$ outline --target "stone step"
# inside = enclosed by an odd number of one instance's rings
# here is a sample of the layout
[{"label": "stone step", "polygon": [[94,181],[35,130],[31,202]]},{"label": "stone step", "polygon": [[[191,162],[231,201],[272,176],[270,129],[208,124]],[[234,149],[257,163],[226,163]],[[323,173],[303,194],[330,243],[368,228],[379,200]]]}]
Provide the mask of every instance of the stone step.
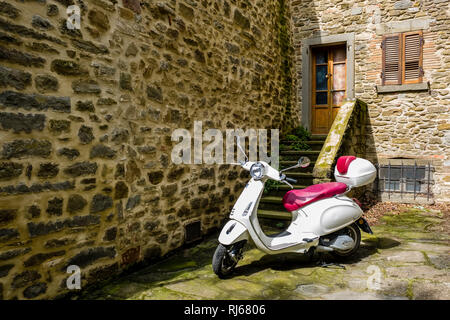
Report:
[{"label": "stone step", "polygon": [[290,155],[307,156],[317,156],[321,153],[320,152],[319,150],[309,150],[305,151],[291,150],[287,150],[285,151],[280,151],[280,154],[283,155]]},{"label": "stone step", "polygon": [[[292,190],[291,187],[285,184],[278,186],[278,190],[282,190],[282,191],[286,192],[290,190]],[[310,186],[310,184],[306,185],[306,184],[295,184],[293,185],[294,189],[303,189],[309,186]]]},{"label": "stone step", "polygon": [[280,196],[273,196],[269,195],[267,196],[263,196],[260,201],[260,203],[267,203],[282,204],[282,197]]},{"label": "stone step", "polygon": [[258,210],[257,214],[259,218],[273,219],[280,220],[290,220],[293,218],[292,217],[291,213],[290,213],[285,210],[284,212],[280,211],[272,210],[260,210],[262,209]]},{"label": "stone step", "polygon": [[[281,161],[280,162],[280,167],[282,168],[286,168],[297,164],[298,162],[299,161],[289,160],[283,160]],[[311,161],[309,167],[314,167],[315,163],[315,161]],[[304,169],[306,169],[305,167]]]},{"label": "stone step", "polygon": [[281,157],[282,161],[298,161],[298,159],[302,156],[307,156],[312,161],[316,161],[320,153],[320,150],[299,151],[293,150],[284,150],[279,152],[279,153]]},{"label": "stone step", "polygon": [[325,141],[327,137],[327,134],[314,134],[312,135],[311,136],[311,140],[320,140]]},{"label": "stone step", "polygon": [[[269,190],[271,191],[267,193],[263,196],[270,196],[283,197],[288,191],[292,190],[291,187],[285,184],[281,184],[277,189]],[[309,185],[305,185],[295,184],[297,185],[293,185],[294,189],[303,189],[307,187]]]},{"label": "stone step", "polygon": [[[322,147],[324,143],[324,141],[305,141],[306,144],[310,146],[311,150],[321,150]],[[289,149],[292,144],[296,142],[296,141],[287,140],[283,140],[279,143],[285,146]]]},{"label": "stone step", "polygon": [[[313,174],[310,172],[300,172],[292,170],[293,171],[290,171],[282,172],[286,174],[286,176],[296,179],[311,179],[313,178]],[[300,168],[298,169],[303,169],[301,168]]]},{"label": "stone step", "polygon": [[[305,144],[314,145],[321,144],[322,146],[325,142],[325,140],[308,140],[303,142],[307,143]],[[280,143],[283,144],[290,144],[298,141],[292,140],[280,140]]]},{"label": "stone step", "polygon": [[[304,168],[298,168],[294,169],[284,172],[287,176],[288,175],[292,172],[304,172],[304,173],[308,172],[312,172],[314,168],[315,162],[316,161],[311,161],[310,165],[308,167]],[[281,169],[286,168],[293,166],[297,164],[297,161],[292,160],[286,161],[288,160],[282,160],[284,161],[280,161],[280,167]]]}]

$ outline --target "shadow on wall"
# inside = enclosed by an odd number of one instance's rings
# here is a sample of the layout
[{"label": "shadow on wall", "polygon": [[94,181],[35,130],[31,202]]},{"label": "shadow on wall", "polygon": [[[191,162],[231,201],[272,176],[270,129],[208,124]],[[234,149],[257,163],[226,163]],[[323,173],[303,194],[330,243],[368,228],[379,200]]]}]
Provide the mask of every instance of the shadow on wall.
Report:
[{"label": "shadow on wall", "polygon": [[[373,134],[373,129],[369,115],[367,104],[359,100],[355,107],[355,109],[349,120],[347,129],[346,129],[342,143],[334,162],[332,168],[334,168],[339,157],[346,155],[352,155],[369,160],[376,166],[378,163],[378,158],[376,153],[375,140]],[[361,203],[363,211],[368,210],[377,203],[381,201],[381,197],[377,191],[377,178],[374,182],[366,186],[355,188],[349,194],[349,196],[357,198]]]}]

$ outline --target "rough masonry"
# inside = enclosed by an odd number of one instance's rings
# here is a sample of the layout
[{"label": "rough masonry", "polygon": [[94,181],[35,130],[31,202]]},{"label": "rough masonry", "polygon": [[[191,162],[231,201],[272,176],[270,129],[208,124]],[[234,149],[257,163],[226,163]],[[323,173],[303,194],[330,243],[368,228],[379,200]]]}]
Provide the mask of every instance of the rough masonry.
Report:
[{"label": "rough masonry", "polygon": [[[247,179],[234,166],[173,165],[170,158],[172,148],[171,133],[176,128],[191,129],[195,120],[203,120],[203,128],[231,129],[236,128],[281,128],[287,98],[281,89],[287,84],[280,71],[279,29],[280,13],[278,1],[242,1],[228,0],[210,1],[174,0],[163,1],[113,0],[46,0],[42,1],[0,1],[0,299],[37,299],[58,297],[67,293],[68,265],[77,265],[81,268],[82,286],[110,277],[138,262],[154,260],[185,243],[185,224],[200,220],[203,234],[220,225]],[[67,8],[76,4],[81,10],[80,30],[67,28]],[[287,6],[280,12],[288,12]]]}]

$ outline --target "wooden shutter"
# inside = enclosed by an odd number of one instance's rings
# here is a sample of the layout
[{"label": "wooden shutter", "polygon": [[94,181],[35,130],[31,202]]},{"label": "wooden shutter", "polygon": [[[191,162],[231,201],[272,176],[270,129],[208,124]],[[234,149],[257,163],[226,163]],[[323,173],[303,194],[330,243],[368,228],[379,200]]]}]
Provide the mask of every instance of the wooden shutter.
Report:
[{"label": "wooden shutter", "polygon": [[417,83],[422,82],[423,71],[422,60],[422,53],[423,39],[422,32],[410,32],[402,34],[403,39],[402,44],[403,42],[403,54],[402,61],[403,59],[402,83]]},{"label": "wooden shutter", "polygon": [[401,52],[402,44],[402,38],[400,34],[395,34],[393,35],[383,36],[382,47],[382,85],[397,84],[401,84],[402,78],[402,66],[401,62],[402,58]]}]

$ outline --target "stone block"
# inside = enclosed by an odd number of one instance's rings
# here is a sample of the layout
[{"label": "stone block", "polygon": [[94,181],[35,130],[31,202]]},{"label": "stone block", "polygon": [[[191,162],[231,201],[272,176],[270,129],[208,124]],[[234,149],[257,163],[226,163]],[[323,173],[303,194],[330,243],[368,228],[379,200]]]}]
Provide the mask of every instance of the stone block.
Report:
[{"label": "stone block", "polygon": [[20,10],[15,7],[11,4],[7,2],[2,2],[4,1],[0,2],[0,14],[7,17],[11,19],[14,19],[20,16]]},{"label": "stone block", "polygon": [[63,132],[67,133],[70,132],[70,126],[71,122],[66,120],[53,120],[53,119],[49,121],[49,125],[48,127],[49,131],[55,134],[59,134]]},{"label": "stone block", "polygon": [[[112,259],[116,256],[116,251],[114,247],[93,247],[95,248],[90,248],[82,251],[71,258],[67,261],[67,266],[72,265],[76,265],[82,268],[87,266],[102,258],[107,258]],[[66,267],[61,270],[65,271]]]},{"label": "stone block", "polygon": [[114,159],[116,156],[116,151],[105,145],[101,144],[96,144],[91,150],[90,155],[90,159],[98,158],[107,159]]},{"label": "stone block", "polygon": [[5,228],[4,229],[0,229],[0,242],[6,242],[12,239],[18,239],[20,235],[17,229]]},{"label": "stone block", "polygon": [[59,165],[55,163],[41,163],[37,175],[40,178],[52,178],[56,176],[58,174],[59,170]]},{"label": "stone block", "polygon": [[42,31],[45,31],[54,29],[54,27],[50,22],[49,20],[40,16],[36,14],[32,16],[31,24],[33,27]]},{"label": "stone block", "polygon": [[136,13],[136,14],[140,14],[141,13],[140,0],[122,0],[123,7],[124,7]]},{"label": "stone block", "polygon": [[90,213],[95,213],[102,212],[110,208],[112,208],[113,204],[113,202],[112,197],[101,194],[95,194],[91,202]]},{"label": "stone block", "polygon": [[0,46],[0,61],[5,61],[7,62],[29,67],[43,67],[46,61],[44,58],[33,55],[28,53],[24,53],[14,49],[10,49]]},{"label": "stone block", "polygon": [[[0,209],[0,226],[9,224],[11,222],[16,218],[17,214],[17,209]],[[0,256],[1,257],[1,254]],[[1,261],[1,258],[0,259]]]},{"label": "stone block", "polygon": [[58,91],[59,85],[57,78],[54,77],[50,75],[40,74],[42,75],[37,75],[35,78],[35,86],[37,90],[41,93],[52,92]]},{"label": "stone block", "polygon": [[70,160],[72,160],[80,156],[80,152],[76,149],[64,148],[66,147],[57,150],[57,154],[60,156],[64,156]]},{"label": "stone block", "polygon": [[77,194],[74,194],[69,196],[67,206],[67,211],[72,214],[77,212],[82,211],[87,204],[87,202],[82,196]]},{"label": "stone block", "polygon": [[88,80],[80,79],[73,82],[72,83],[72,88],[75,93],[84,94],[100,94],[102,91],[100,86],[97,81],[93,80]]},{"label": "stone block", "polygon": [[45,111],[49,109],[54,111],[66,113],[70,113],[71,107],[70,101],[70,97],[61,97],[47,96],[35,94],[27,94],[18,92],[10,91],[4,91],[0,93],[0,104],[8,108],[18,109],[21,108],[27,110],[35,109],[39,111]]},{"label": "stone block", "polygon": [[43,282],[39,282],[41,283],[33,284],[33,285],[26,288],[23,292],[23,296],[28,299],[31,299],[36,297],[40,295],[45,293],[47,289],[47,284]]},{"label": "stone block", "polygon": [[81,143],[82,144],[87,144],[91,143],[94,139],[93,130],[93,128],[83,125],[82,125],[79,130],[78,132],[78,136]]},{"label": "stone block", "polygon": [[23,164],[19,163],[9,162],[0,162],[0,181],[12,180],[12,179],[16,178],[22,174],[23,170]]},{"label": "stone block", "polygon": [[24,287],[41,278],[42,277],[37,271],[33,270],[28,270],[21,273],[15,275],[10,286],[14,289],[20,288]]},{"label": "stone block", "polygon": [[8,67],[0,66],[0,87],[6,87],[11,86],[18,90],[23,90],[31,84],[31,74],[27,72],[21,70],[9,68]]},{"label": "stone block", "polygon": [[88,12],[88,19],[90,23],[98,28],[101,32],[107,31],[110,27],[108,16],[101,11],[99,10],[93,9]]},{"label": "stone block", "polygon": [[238,9],[235,9],[234,11],[233,22],[240,27],[244,29],[249,29],[250,27],[250,23],[249,19],[242,14]]},{"label": "stone block", "polygon": [[68,60],[56,59],[52,61],[51,66],[51,70],[56,73],[61,75],[70,76],[77,76],[88,75],[88,71],[79,64],[74,61]]},{"label": "stone block", "polygon": [[93,162],[89,162],[83,161],[85,162],[79,162],[72,165],[64,169],[64,174],[65,173],[71,176],[76,177],[84,175],[92,175],[96,173],[98,167],[97,163]]},{"label": "stone block", "polygon": [[14,141],[3,143],[3,149],[1,155],[4,159],[18,158],[29,157],[37,157],[46,158],[50,155],[52,150],[52,146],[51,142],[47,140],[25,139],[19,139]]}]

